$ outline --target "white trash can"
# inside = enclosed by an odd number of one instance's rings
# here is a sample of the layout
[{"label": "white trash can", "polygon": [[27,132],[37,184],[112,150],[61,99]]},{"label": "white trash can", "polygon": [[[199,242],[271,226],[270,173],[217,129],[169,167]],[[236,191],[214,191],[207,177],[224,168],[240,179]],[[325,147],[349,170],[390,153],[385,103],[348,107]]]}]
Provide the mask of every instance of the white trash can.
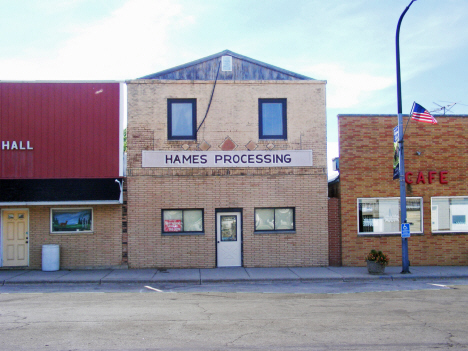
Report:
[{"label": "white trash can", "polygon": [[42,271],[58,271],[60,268],[60,252],[59,245],[51,244],[47,244],[49,245],[42,245]]}]

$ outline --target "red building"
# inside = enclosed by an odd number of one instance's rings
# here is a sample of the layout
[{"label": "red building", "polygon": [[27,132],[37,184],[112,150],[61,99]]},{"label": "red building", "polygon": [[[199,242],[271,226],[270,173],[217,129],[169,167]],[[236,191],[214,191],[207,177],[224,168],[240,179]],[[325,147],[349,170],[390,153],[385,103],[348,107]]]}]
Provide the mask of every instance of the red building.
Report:
[{"label": "red building", "polygon": [[122,264],[122,207],[121,188],[123,173],[123,84],[116,82],[0,82],[0,247],[0,267],[25,267],[36,268],[41,266],[41,249],[43,244],[60,244],[60,262],[62,267],[89,267],[116,266]]},{"label": "red building", "polygon": [[[423,265],[468,265],[468,189],[466,145],[467,141],[468,119],[466,115],[445,115],[436,117],[439,123],[435,125],[410,121],[404,137],[407,208],[407,220],[410,225],[411,236],[408,240],[409,259],[412,266]],[[401,265],[401,232],[399,180],[393,180],[393,129],[397,124],[397,115],[338,115],[340,156],[339,161],[339,194],[341,202],[341,235],[342,265],[347,266],[365,266],[364,256],[372,249],[380,250],[389,255],[391,265]],[[404,125],[408,120],[408,116],[404,116]]]}]

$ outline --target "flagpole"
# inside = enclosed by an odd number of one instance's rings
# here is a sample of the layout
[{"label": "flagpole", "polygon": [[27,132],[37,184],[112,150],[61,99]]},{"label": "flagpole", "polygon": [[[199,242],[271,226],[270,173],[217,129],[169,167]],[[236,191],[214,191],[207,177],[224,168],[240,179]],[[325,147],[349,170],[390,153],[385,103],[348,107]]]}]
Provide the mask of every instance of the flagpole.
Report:
[{"label": "flagpole", "polygon": [[[401,87],[400,62],[399,41],[400,26],[404,16],[412,4],[416,0],[412,0],[401,15],[398,22],[396,34],[396,59],[397,81],[398,116],[399,143],[400,145],[400,158],[399,173],[400,189],[401,223],[407,223],[406,202],[406,188],[405,179],[404,156],[404,136],[403,123],[402,110]],[[408,239],[402,237],[402,274],[410,273],[409,268],[408,245]]]}]

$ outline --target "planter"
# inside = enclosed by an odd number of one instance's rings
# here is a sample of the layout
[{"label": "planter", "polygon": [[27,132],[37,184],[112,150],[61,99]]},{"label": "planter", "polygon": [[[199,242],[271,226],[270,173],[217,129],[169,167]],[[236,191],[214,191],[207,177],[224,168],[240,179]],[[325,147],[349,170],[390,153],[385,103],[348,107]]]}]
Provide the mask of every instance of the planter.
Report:
[{"label": "planter", "polygon": [[382,264],[375,261],[367,261],[367,268],[369,273],[372,274],[383,274],[385,270],[385,265]]}]

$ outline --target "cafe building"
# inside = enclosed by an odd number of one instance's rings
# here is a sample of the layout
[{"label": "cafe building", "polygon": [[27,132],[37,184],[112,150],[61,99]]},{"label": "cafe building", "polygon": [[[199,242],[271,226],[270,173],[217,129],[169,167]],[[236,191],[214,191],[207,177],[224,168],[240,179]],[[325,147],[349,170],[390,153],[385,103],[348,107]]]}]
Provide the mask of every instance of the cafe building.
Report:
[{"label": "cafe building", "polygon": [[57,256],[60,268],[121,267],[123,263],[122,222],[123,142],[124,84],[116,82],[0,82],[0,268],[41,268],[43,245],[58,245]]},{"label": "cafe building", "polygon": [[[411,120],[408,124],[404,137],[406,201],[407,205],[407,220],[410,224],[410,237],[408,241],[409,258],[411,266],[440,265],[468,265],[468,190],[466,145],[468,138],[468,115],[436,115],[437,124],[422,123]],[[338,115],[339,135],[339,192],[341,211],[341,237],[342,265],[347,266],[365,266],[364,256],[372,249],[380,250],[389,255],[391,265],[402,265],[401,247],[400,188],[399,180],[393,180],[393,163],[394,157],[393,130],[398,124],[396,115],[344,115]],[[403,120],[406,126],[409,117],[405,115]]]},{"label": "cafe building", "polygon": [[164,268],[264,267],[327,266],[328,257],[325,81],[317,80],[249,58],[227,50],[211,56],[127,82],[128,96],[128,145],[127,164],[128,198],[128,263],[131,268],[157,267]]}]

